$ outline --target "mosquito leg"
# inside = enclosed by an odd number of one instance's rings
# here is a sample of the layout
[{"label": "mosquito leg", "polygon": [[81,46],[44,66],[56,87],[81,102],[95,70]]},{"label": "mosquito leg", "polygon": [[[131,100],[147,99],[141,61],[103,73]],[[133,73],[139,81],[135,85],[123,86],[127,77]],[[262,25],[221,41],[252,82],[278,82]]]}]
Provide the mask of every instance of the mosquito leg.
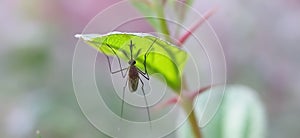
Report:
[{"label": "mosquito leg", "polygon": [[125,77],[127,73],[127,71],[129,67],[124,68],[120,68],[122,69],[116,71],[112,71],[111,63],[109,58],[110,57],[106,56],[108,61],[109,69],[111,74],[116,74],[114,73],[123,72],[121,71],[126,70],[126,73],[125,74],[121,73],[123,78],[125,78]]},{"label": "mosquito leg", "polygon": [[141,86],[144,97],[144,98],[146,105],[148,117],[148,120],[150,124],[150,128],[152,128],[151,120],[150,113],[147,100],[145,95],[144,88],[144,84],[141,78],[139,78],[140,82],[141,82],[142,86]]},{"label": "mosquito leg", "polygon": [[144,55],[144,63],[143,61],[145,72],[142,72],[141,70],[141,75],[142,73],[144,77],[148,80],[149,80],[149,76],[147,70],[147,63],[146,65],[147,56],[148,56],[150,51],[153,46],[153,45],[156,41],[158,39],[155,39]]},{"label": "mosquito leg", "polygon": [[149,80],[149,76],[147,75],[145,74],[147,73],[145,73],[139,69],[137,67],[138,72],[146,79]]},{"label": "mosquito leg", "polygon": [[121,121],[123,117],[124,101],[125,95],[125,91],[128,81],[128,79],[126,79],[125,85],[123,87],[122,99],[121,112]]},{"label": "mosquito leg", "polygon": [[[123,78],[125,78],[126,74],[123,73],[124,68],[123,70],[121,63],[121,62],[119,57],[113,48],[108,44],[105,45],[108,46],[110,48],[117,58],[119,64],[120,70],[114,72],[121,72]],[[113,73],[111,70],[111,64],[109,60],[109,58],[110,57],[106,56],[108,60],[111,73]]]}]

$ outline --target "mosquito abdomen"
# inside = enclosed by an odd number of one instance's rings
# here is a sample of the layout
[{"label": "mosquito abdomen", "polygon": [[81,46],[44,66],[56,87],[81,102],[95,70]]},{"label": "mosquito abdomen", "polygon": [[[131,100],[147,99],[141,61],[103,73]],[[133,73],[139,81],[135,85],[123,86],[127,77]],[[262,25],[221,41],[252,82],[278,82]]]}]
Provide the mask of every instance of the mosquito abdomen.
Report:
[{"label": "mosquito abdomen", "polygon": [[131,65],[129,69],[128,80],[129,78],[128,83],[129,90],[132,92],[135,92],[137,90],[139,81],[139,75],[138,71],[136,67],[132,65],[132,67]]},{"label": "mosquito abdomen", "polygon": [[136,79],[129,79],[128,84],[129,89],[131,92],[135,92],[137,90],[139,79],[138,78]]}]

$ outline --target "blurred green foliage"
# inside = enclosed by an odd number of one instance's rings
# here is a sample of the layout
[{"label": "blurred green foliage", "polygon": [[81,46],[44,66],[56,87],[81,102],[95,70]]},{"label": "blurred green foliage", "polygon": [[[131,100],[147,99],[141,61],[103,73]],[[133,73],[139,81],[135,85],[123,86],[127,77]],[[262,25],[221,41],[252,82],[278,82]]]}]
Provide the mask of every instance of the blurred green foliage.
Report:
[{"label": "blurred green foliage", "polygon": [[[85,25],[99,12],[118,1],[89,0],[72,2],[68,1],[55,1],[35,0],[21,1],[1,0],[0,7],[1,24],[0,29],[0,39],[1,43],[0,50],[0,134],[0,138],[31,138],[36,136],[35,131],[40,130],[43,138],[62,137],[78,138],[87,137],[107,137],[92,126],[84,116],[81,111],[74,95],[71,77],[71,67],[74,48],[77,40],[72,35],[81,32]],[[299,28],[299,1],[276,1],[268,0],[264,1],[255,0],[251,1],[194,1],[194,7],[200,11],[212,5],[218,5],[220,8],[210,21],[221,41],[225,52],[228,65],[228,83],[240,83],[256,89],[266,107],[268,122],[267,131],[270,137],[274,138],[291,137],[298,137],[300,126],[298,122],[300,114],[299,105],[300,98],[299,91],[299,72],[300,66],[299,61],[300,39]],[[122,13],[113,13],[113,18],[118,18]],[[195,19],[188,19],[187,24],[191,24]],[[211,124],[218,119],[217,115]],[[126,7],[125,11],[133,7]],[[101,30],[107,26],[100,26]],[[171,133],[169,137],[175,137]],[[130,30],[135,28],[126,28]]]},{"label": "blurred green foliage", "polygon": [[[245,86],[237,85],[227,85],[226,89],[222,104],[221,103],[220,108],[212,120],[202,129],[205,138],[266,138],[267,123],[266,118],[265,108],[262,102],[255,91]],[[178,133],[179,137],[194,137],[190,130],[190,127],[187,121],[183,126]],[[202,118],[202,113],[197,108],[205,109],[205,106],[201,105],[198,101],[195,105],[198,118]],[[205,97],[210,94],[206,93],[206,94],[197,96],[200,97]],[[212,93],[217,90],[217,88],[213,88]]]}]

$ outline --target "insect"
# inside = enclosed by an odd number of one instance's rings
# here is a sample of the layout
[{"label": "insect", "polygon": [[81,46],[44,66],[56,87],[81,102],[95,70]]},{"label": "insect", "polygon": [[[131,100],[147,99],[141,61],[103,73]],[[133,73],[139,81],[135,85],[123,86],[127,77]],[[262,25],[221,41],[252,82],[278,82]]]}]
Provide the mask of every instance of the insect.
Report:
[{"label": "insect", "polygon": [[[123,78],[125,78],[127,75],[128,74],[125,84],[123,88],[122,100],[121,113],[121,120],[123,115],[124,104],[125,92],[126,86],[128,86],[130,92],[136,92],[140,81],[141,83],[141,88],[143,93],[146,106],[147,110],[148,118],[151,128],[151,119],[148,104],[145,94],[144,87],[144,83],[140,76],[143,76],[146,80],[150,80],[149,75],[147,71],[147,67],[146,60],[147,62],[147,57],[149,54],[149,53],[153,47],[153,45],[156,41],[156,38],[149,47],[144,55],[143,66],[144,64],[144,71],[143,71],[134,65],[136,65],[136,61],[135,59],[140,55],[141,51],[141,49],[138,49],[135,55],[133,55],[133,49],[135,45],[134,45],[132,40],[131,39],[129,45],[130,52],[130,56],[123,50],[120,51],[130,60],[128,62],[129,66],[125,68],[122,68],[120,59],[117,53],[109,44],[104,44],[110,48],[117,58],[119,64],[120,70],[114,71],[112,71],[111,63],[109,58],[110,57],[106,56],[107,57],[110,73],[113,74],[120,72],[121,72]],[[125,73],[123,72],[124,70],[125,72]]]}]

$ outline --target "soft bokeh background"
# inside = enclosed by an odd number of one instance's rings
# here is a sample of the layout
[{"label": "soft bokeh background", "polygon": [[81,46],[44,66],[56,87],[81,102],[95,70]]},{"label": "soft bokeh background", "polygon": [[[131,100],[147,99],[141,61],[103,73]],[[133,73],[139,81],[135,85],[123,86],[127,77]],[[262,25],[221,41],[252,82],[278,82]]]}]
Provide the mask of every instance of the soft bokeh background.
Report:
[{"label": "soft bokeh background", "polygon": [[[50,1],[40,0],[1,0],[0,5],[0,100],[0,138],[25,138],[34,137],[37,129],[42,132],[43,137],[61,138],[68,137],[76,138],[87,137],[105,137],[90,124],[80,110],[73,91],[71,74],[72,66],[72,57],[77,40],[72,36],[81,32],[86,24],[99,12],[119,0],[77,0],[73,1],[63,0],[54,0]],[[228,83],[246,85],[257,90],[266,107],[268,120],[268,137],[278,138],[285,137],[299,137],[300,96],[299,92],[300,88],[300,46],[300,2],[296,0],[279,0],[275,1],[269,0],[262,1],[258,0],[250,1],[230,0],[222,2],[218,1],[196,2],[194,7],[202,12],[217,4],[219,8],[217,13],[209,20],[217,33],[223,46],[226,55],[228,68]],[[145,30],[151,30],[148,25],[144,25]],[[118,18],[119,13],[110,19]],[[132,8],[128,12],[136,10]]]}]

